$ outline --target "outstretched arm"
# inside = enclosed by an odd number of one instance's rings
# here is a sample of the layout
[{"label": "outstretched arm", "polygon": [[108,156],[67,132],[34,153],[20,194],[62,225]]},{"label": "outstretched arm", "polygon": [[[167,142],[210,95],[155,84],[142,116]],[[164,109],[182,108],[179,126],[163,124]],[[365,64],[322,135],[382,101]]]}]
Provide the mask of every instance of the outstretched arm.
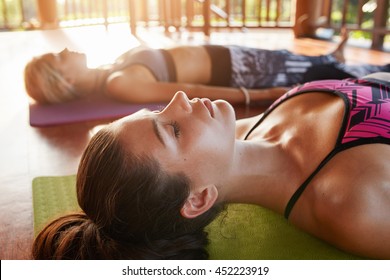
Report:
[{"label": "outstretched arm", "polygon": [[[246,99],[242,90],[238,88],[225,87],[209,86],[205,85],[182,83],[152,82],[139,82],[128,84],[124,81],[123,82],[113,83],[107,87],[107,91],[110,96],[114,98],[125,102],[140,103],[148,103],[169,102],[177,91],[183,91],[187,94],[189,98],[202,97],[208,98],[212,100],[223,99],[231,103],[244,103]],[[276,87],[278,88],[256,89],[248,90],[250,96],[251,102],[256,101],[271,101],[276,99],[286,92],[288,88]]]}]

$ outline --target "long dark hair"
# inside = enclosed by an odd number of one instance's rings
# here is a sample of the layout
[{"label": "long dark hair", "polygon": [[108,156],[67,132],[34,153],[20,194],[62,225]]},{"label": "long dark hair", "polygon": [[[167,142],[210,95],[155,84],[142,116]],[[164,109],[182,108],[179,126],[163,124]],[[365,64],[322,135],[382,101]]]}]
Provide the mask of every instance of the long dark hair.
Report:
[{"label": "long dark hair", "polygon": [[150,157],[144,156],[135,156],[124,150],[113,131],[105,128],[101,130],[92,138],[81,159],[77,176],[77,192],[78,202],[83,212],[64,216],[53,221],[43,229],[34,241],[33,250],[33,258],[38,259],[204,259],[208,257],[205,247],[207,243],[207,234],[204,229],[218,214],[224,207],[218,204],[205,213],[193,219],[186,219],[179,213],[189,194],[190,188],[190,180],[183,174],[170,174],[163,171],[157,161]]}]

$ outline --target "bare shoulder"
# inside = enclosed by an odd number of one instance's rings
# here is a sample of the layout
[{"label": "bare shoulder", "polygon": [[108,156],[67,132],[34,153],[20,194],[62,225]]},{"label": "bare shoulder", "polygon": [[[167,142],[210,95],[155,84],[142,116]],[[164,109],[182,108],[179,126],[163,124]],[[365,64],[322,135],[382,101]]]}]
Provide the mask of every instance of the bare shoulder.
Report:
[{"label": "bare shoulder", "polygon": [[[336,154],[322,170],[314,184],[318,184],[320,189],[316,195],[319,196],[326,192],[334,196],[325,203],[332,203],[331,209],[343,208],[344,212],[348,209],[355,213],[361,212],[362,218],[366,213],[371,213],[377,215],[383,215],[379,210],[376,214],[379,201],[386,202],[383,206],[390,210],[390,172],[388,172],[390,165],[390,145],[384,144],[368,144],[351,148]],[[334,199],[337,195],[338,199]]]},{"label": "bare shoulder", "polygon": [[150,70],[146,67],[140,64],[136,64],[129,66],[122,70],[113,72],[109,77],[109,79],[118,78],[129,80],[133,82],[138,81],[147,82],[156,81],[156,79]]},{"label": "bare shoulder", "polygon": [[156,80],[153,75],[148,69],[140,65],[134,65],[123,70],[114,72],[109,75],[106,80],[105,89],[106,94],[112,97],[123,101],[134,102],[139,102],[143,100],[138,100],[142,94],[144,90],[144,85],[149,84],[157,84]]},{"label": "bare shoulder", "polygon": [[313,234],[331,243],[344,250],[358,254],[375,258],[390,258],[390,220],[387,215],[390,211],[390,175],[388,171],[390,167],[390,145],[382,144],[369,144],[351,148],[337,154],[319,173],[305,191],[293,217],[294,222]]},{"label": "bare shoulder", "polygon": [[135,83],[142,82],[156,82],[156,79],[149,69],[141,65],[133,65],[131,66],[119,71],[115,71],[109,75],[106,81],[106,87],[109,92],[118,92],[129,88],[129,86],[134,86]]},{"label": "bare shoulder", "polygon": [[251,117],[249,118],[240,119],[236,121],[236,138],[239,139],[244,139],[244,138],[251,128],[259,121],[263,114],[259,114],[261,115]]}]

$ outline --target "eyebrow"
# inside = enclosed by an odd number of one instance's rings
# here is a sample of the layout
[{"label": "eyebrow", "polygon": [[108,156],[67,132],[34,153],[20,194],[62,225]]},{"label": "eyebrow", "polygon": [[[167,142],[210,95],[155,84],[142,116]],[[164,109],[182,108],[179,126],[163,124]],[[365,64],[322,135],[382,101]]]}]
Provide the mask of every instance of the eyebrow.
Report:
[{"label": "eyebrow", "polygon": [[163,146],[165,147],[166,145],[161,135],[160,131],[158,127],[157,120],[153,118],[152,120],[153,130],[156,136]]}]

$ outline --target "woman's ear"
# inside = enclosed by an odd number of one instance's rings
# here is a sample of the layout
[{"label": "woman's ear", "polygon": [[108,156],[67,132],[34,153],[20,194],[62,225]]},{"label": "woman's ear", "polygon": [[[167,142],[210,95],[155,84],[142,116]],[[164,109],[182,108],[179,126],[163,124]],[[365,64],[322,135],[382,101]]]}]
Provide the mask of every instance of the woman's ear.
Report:
[{"label": "woman's ear", "polygon": [[182,216],[186,218],[194,218],[202,214],[211,208],[214,204],[218,197],[218,191],[215,185],[208,185],[197,189],[191,192],[185,203],[180,211]]},{"label": "woman's ear", "polygon": [[66,81],[73,86],[74,86],[76,81],[75,82],[75,78],[68,75],[66,77],[65,75],[63,76]]}]

